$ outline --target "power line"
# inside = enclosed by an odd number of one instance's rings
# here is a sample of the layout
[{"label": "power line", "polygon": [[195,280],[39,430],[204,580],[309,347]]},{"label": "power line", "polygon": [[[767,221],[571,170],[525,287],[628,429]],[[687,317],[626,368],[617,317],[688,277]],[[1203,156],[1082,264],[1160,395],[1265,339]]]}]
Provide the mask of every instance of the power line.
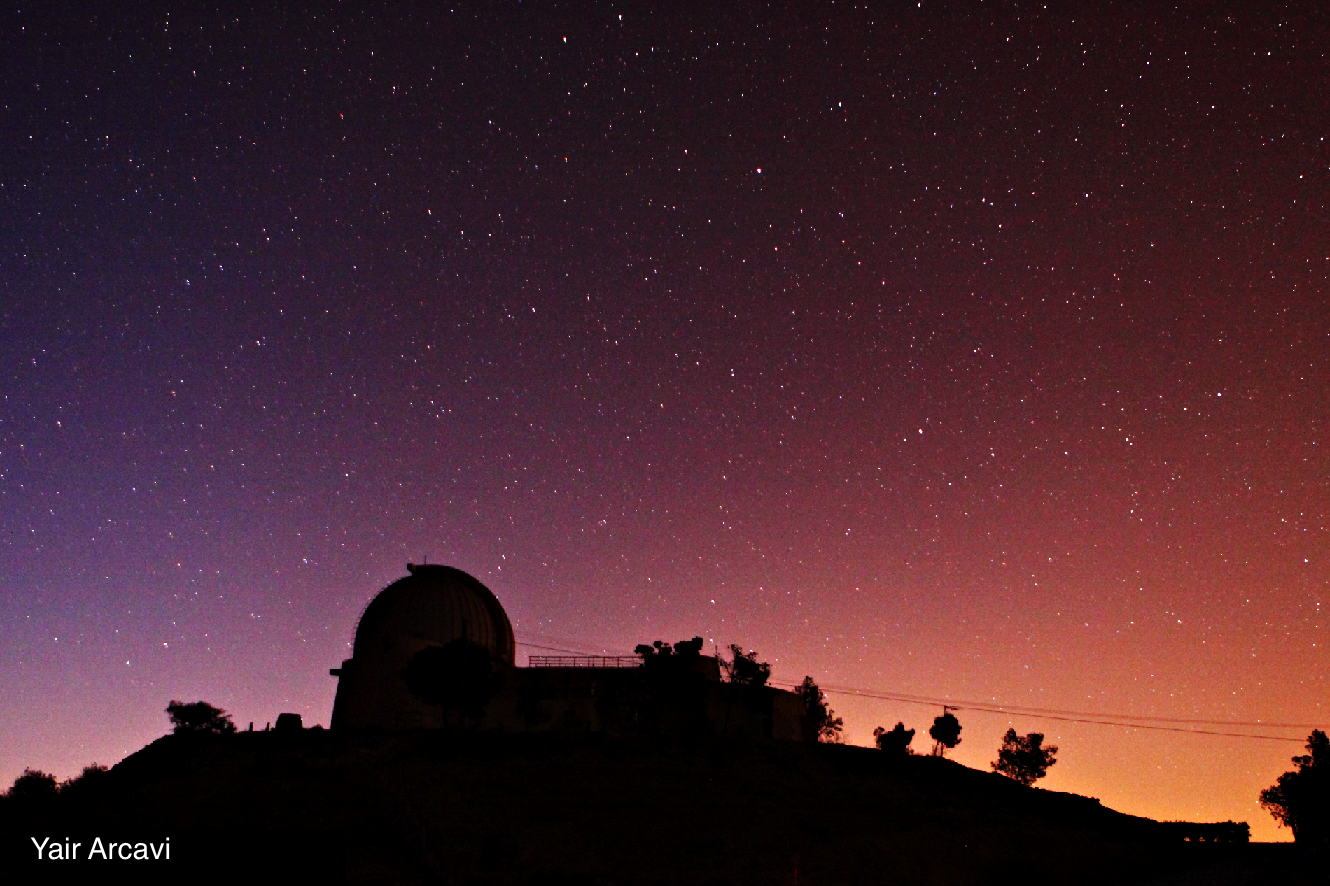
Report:
[{"label": "power line", "polygon": [[[935,707],[940,706],[998,714],[1002,714],[1073,723],[1214,736],[1303,743],[1302,738],[1190,728],[1157,724],[1193,724],[1199,726],[1216,726],[1312,730],[1320,727],[1314,724],[1290,723],[1271,723],[1256,721],[1235,721],[1131,715],[995,704],[983,702],[943,699],[899,693],[888,693],[828,683],[820,688],[829,693]],[[580,649],[572,649],[518,641],[517,645],[538,649],[578,655],[592,654]],[[798,683],[771,681],[773,685],[797,687]]]},{"label": "power line", "polygon": [[1000,713],[1015,713],[1027,715],[1043,714],[1076,717],[1101,718],[1111,720],[1121,720],[1243,727],[1310,729],[1320,728],[1317,724],[1299,723],[1277,723],[1258,721],[1240,721],[1150,716],[1020,706],[981,701],[941,700],[935,698],[898,693],[887,693],[834,684],[829,684],[824,690],[844,694],[853,694],[935,706],[943,704],[950,706],[959,705],[978,710],[998,709]]},{"label": "power line", "polygon": [[[954,702],[949,700],[878,693],[848,688],[826,688],[824,692],[931,706],[946,706],[959,710],[969,710],[1067,722],[1169,732],[1302,743],[1303,739],[1292,737],[1198,729],[1133,722],[1122,722],[1106,719],[1089,719],[1098,716],[1114,716],[1088,714],[1077,716],[1065,716],[1054,713],[1033,713],[1041,709],[990,706],[982,703]],[[1247,724],[1230,721],[1187,720],[1180,718],[1151,718],[1120,715],[1122,720],[1149,720],[1169,722],[1193,722],[1202,724],[1211,723],[1223,725],[1253,725],[1274,728],[1316,728],[1295,724]]]},{"label": "power line", "polygon": [[[1305,739],[1249,733],[1223,732],[1214,730],[1196,729],[1155,725],[1116,722],[1112,721],[1072,718],[1046,714],[1021,714],[1034,718],[1076,723],[1113,726],[1124,728],[1129,728],[1203,735],[1232,737],[1301,743]],[[1000,709],[977,708],[959,708],[963,710],[978,710],[993,713],[1011,713]]]},{"label": "power line", "polygon": [[551,651],[561,652],[574,655],[592,655],[596,656],[603,655],[606,653],[592,653],[579,649],[571,649],[560,647],[537,644],[519,641],[515,641],[517,646],[520,646],[544,650]]}]

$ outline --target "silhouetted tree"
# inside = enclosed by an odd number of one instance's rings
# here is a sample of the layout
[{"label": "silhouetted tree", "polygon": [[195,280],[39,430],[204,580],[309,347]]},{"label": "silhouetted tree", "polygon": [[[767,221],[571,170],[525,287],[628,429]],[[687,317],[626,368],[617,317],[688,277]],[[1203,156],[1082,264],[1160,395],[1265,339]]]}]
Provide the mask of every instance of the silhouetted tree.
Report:
[{"label": "silhouetted tree", "polygon": [[825,695],[810,676],[806,676],[795,692],[804,700],[807,735],[816,741],[827,743],[841,743],[843,739],[843,722],[828,705]]},{"label": "silhouetted tree", "polygon": [[1046,775],[1047,771],[1056,761],[1056,753],[1058,749],[1056,745],[1042,746],[1044,735],[1039,733],[1033,733],[1023,736],[1018,736],[1014,729],[1008,728],[998,754],[998,759],[991,764],[993,770],[1027,786]]},{"label": "silhouetted tree", "polygon": [[42,771],[25,768],[24,772],[16,778],[7,794],[10,799],[22,803],[37,803],[50,801],[57,795],[58,787],[54,776]]},{"label": "silhouetted tree", "polygon": [[413,655],[401,673],[411,692],[424,703],[440,707],[446,724],[449,712],[457,712],[459,726],[464,718],[478,719],[483,716],[486,705],[503,685],[504,675],[495,665],[489,649],[464,638],[458,638],[445,644],[428,646]]},{"label": "silhouetted tree", "polygon": [[910,745],[917,730],[906,730],[902,721],[898,722],[892,730],[888,731],[881,727],[877,727],[874,731],[875,742],[877,747],[895,756],[903,756],[913,754]]},{"label": "silhouetted tree", "polygon": [[692,669],[699,658],[703,642],[702,637],[695,637],[687,641],[680,641],[673,645],[658,640],[649,645],[640,643],[633,651],[642,659],[644,668],[654,671]]},{"label": "silhouetted tree", "polygon": [[59,788],[61,796],[81,796],[93,791],[106,779],[109,771],[107,767],[96,763],[84,767],[80,775],[67,779],[61,783]]},{"label": "silhouetted tree", "polygon": [[723,733],[729,735],[731,709],[736,700],[751,710],[758,710],[765,699],[769,711],[770,694],[763,691],[771,674],[771,664],[757,661],[755,651],[744,652],[742,647],[737,644],[731,644],[728,648],[731,656],[729,662],[718,656],[718,664],[727,678],[726,707]]},{"label": "silhouetted tree", "polygon": [[703,641],[701,636],[672,644],[657,640],[649,645],[640,643],[634,651],[642,660],[642,693],[638,706],[642,719],[641,726],[648,731],[676,733],[687,736],[698,734],[705,724],[706,684],[701,653]]},{"label": "silhouetted tree", "polygon": [[1291,828],[1296,842],[1324,845],[1330,845],[1330,739],[1322,730],[1313,730],[1306,744],[1307,754],[1292,757],[1298,769],[1281,774],[1275,785],[1260,793],[1260,805],[1283,825]]},{"label": "silhouetted tree", "polygon": [[950,713],[949,708],[944,707],[944,714],[936,718],[928,733],[935,741],[932,756],[945,756],[945,750],[954,749],[961,741],[960,737],[961,727],[956,717]]},{"label": "silhouetted tree", "polygon": [[679,699],[696,695],[701,691],[702,675],[699,669],[703,642],[702,637],[695,637],[690,640],[680,641],[673,645],[657,640],[651,645],[639,644],[634,651],[642,660],[642,666],[652,691],[661,696]]},{"label": "silhouetted tree", "polygon": [[728,647],[732,657],[728,662],[721,658],[719,663],[730,683],[745,686],[765,686],[770,678],[771,664],[757,661],[755,651],[744,652],[739,644],[732,644]]},{"label": "silhouetted tree", "polygon": [[223,710],[215,707],[203,701],[188,703],[172,700],[166,709],[175,734],[190,733],[228,734],[234,733],[236,729],[228,714]]}]

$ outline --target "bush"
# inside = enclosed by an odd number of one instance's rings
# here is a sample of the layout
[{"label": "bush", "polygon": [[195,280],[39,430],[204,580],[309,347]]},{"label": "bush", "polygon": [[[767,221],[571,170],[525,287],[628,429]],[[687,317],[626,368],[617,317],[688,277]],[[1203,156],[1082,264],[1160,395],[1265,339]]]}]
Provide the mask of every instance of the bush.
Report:
[{"label": "bush", "polygon": [[61,796],[81,797],[95,791],[99,785],[103,784],[109,772],[108,767],[94,763],[84,767],[82,771],[78,776],[67,779],[61,783],[59,789]]},{"label": "bush", "polygon": [[915,753],[909,747],[917,730],[906,730],[902,721],[898,722],[892,730],[888,731],[881,727],[877,727],[874,731],[875,744],[878,748],[894,756],[905,756]]},{"label": "bush", "polygon": [[188,703],[172,700],[166,709],[175,734],[190,733],[228,734],[235,733],[236,729],[225,711],[202,701]]},{"label": "bush", "polygon": [[47,801],[54,798],[57,794],[58,789],[57,782],[54,776],[42,771],[25,768],[24,772],[17,777],[7,794],[10,799],[26,803]]}]

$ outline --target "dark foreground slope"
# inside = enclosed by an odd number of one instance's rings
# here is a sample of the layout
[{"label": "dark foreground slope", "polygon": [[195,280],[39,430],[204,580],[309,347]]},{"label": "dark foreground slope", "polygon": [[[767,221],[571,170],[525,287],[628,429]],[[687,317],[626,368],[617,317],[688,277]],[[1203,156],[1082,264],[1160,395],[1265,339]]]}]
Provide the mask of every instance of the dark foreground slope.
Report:
[{"label": "dark foreground slope", "polygon": [[[531,736],[448,736],[435,733],[349,734],[314,731],[165,737],[125,759],[83,796],[60,796],[44,806],[0,804],[0,823],[8,837],[0,880],[34,871],[18,843],[31,835],[151,841],[174,836],[172,882],[268,880],[277,874],[361,883],[573,884],[1143,883],[1313,883],[1310,864],[1290,845],[1184,844],[1159,823],[1106,810],[1094,799],[1033,789],[941,759],[913,757],[893,761],[874,749],[768,743],[687,745]],[[137,865],[134,876],[163,871],[160,861]],[[75,870],[45,861],[42,873]]]}]

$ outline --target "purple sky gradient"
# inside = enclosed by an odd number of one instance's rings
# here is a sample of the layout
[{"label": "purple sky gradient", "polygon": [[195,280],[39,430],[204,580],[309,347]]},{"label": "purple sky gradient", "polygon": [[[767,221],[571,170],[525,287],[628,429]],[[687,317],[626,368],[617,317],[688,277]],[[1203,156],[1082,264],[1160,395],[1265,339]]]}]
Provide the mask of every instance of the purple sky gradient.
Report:
[{"label": "purple sky gradient", "polygon": [[[1075,14],[1034,3],[679,9],[640,4],[384,4],[369,12],[49,7],[0,15],[0,715],[0,782],[33,765],[66,778],[93,760],[111,764],[167,730],[167,701],[205,699],[260,727],[284,710],[325,725],[358,615],[373,594],[425,557],[476,574],[508,608],[520,645],[621,653],[652,639],[740,643],[774,664],[775,678],[963,703],[957,760],[986,770],[1007,728],[1046,733],[1061,757],[1041,786],[1089,794],[1122,811],[1162,818],[1251,821],[1256,839],[1289,839],[1255,803],[1315,726],[1330,727],[1328,482],[1330,95],[1322,88],[1330,14],[1305,4],[1173,11],[1108,2]],[[939,706],[830,695],[855,744],[899,719],[924,735]],[[1150,731],[973,710],[975,704],[1219,722],[1165,726],[1275,736],[1278,740]]]}]

